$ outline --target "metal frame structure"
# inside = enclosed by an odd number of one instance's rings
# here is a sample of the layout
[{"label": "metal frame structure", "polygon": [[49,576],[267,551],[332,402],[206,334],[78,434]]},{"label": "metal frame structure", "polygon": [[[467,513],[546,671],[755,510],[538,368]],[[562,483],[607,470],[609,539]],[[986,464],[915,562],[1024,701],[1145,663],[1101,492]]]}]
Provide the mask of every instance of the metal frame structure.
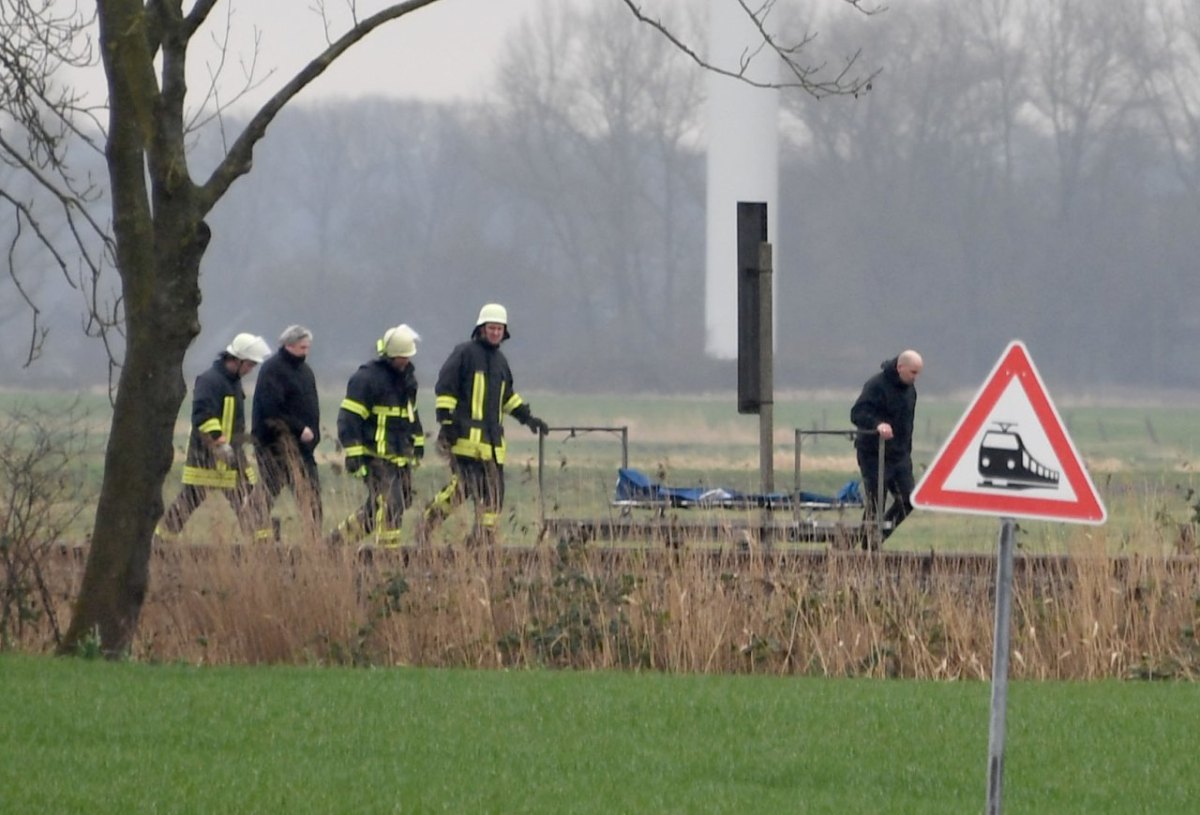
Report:
[{"label": "metal frame structure", "polygon": [[636,521],[629,518],[629,508],[624,508],[619,521],[598,522],[563,518],[547,518],[545,506],[545,446],[549,434],[566,433],[564,441],[589,433],[607,433],[616,436],[621,446],[621,468],[629,467],[629,426],[554,426],[538,438],[537,474],[539,523],[543,533],[570,531],[588,538],[607,537],[664,537],[681,536],[693,531],[704,533],[739,531],[751,533],[768,545],[777,538],[795,541],[806,540],[832,540],[865,536],[866,548],[878,550],[884,525],[884,501],[887,489],[883,479],[885,440],[879,438],[879,487],[875,502],[876,514],[873,521],[859,520],[852,522],[821,523],[804,517],[803,510],[812,508],[799,500],[801,494],[803,438],[807,436],[838,436],[852,440],[857,435],[877,435],[875,430],[814,430],[794,429],[794,474],[790,521],[776,522],[770,515],[776,510],[767,502],[757,523],[691,523],[665,518],[665,506],[652,521]]}]

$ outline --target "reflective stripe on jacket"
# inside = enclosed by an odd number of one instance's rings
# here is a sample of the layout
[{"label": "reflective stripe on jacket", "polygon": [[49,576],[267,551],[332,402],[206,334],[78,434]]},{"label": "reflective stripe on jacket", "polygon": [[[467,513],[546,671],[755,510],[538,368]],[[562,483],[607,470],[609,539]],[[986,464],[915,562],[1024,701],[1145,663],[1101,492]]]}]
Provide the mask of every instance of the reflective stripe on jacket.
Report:
[{"label": "reflective stripe on jacket", "polygon": [[[196,378],[193,390],[192,413],[192,426],[182,480],[184,484],[213,488],[230,489],[236,488],[240,471],[250,483],[256,483],[256,474],[246,461],[241,442],[245,432],[244,393],[240,378],[226,368],[224,357],[218,357],[209,369]],[[214,440],[222,436],[226,437],[235,450],[236,462],[230,465],[216,458],[206,437]]]},{"label": "reflective stripe on jacket", "polygon": [[437,418],[440,425],[451,425],[456,439],[451,449],[453,455],[480,460],[493,460],[499,464],[504,464],[506,452],[502,422],[504,414],[519,413],[525,402],[514,388],[512,375],[507,360],[499,348],[479,338],[457,345],[441,368],[435,389]]},{"label": "reflective stripe on jacket", "polygon": [[403,467],[418,460],[423,452],[425,440],[416,404],[418,387],[411,362],[403,371],[397,371],[387,358],[378,358],[359,367],[348,383],[346,395],[340,405],[337,422],[338,436],[345,456],[367,456],[381,458]]}]

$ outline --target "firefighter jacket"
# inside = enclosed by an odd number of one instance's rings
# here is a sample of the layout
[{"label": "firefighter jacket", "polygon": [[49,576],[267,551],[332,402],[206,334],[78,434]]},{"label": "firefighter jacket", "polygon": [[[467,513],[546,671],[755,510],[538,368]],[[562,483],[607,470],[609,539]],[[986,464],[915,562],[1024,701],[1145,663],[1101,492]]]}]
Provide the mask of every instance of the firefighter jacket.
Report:
[{"label": "firefighter jacket", "polygon": [[[194,384],[191,423],[192,427],[183,474],[183,483],[203,487],[233,489],[237,486],[239,471],[253,484],[256,480],[255,471],[248,465],[242,445],[245,438],[244,393],[241,379],[226,367],[226,356],[221,356],[214,361],[211,368],[197,377]],[[236,461],[231,464],[219,459],[214,453],[213,446],[205,437],[214,441],[222,436],[233,446]]]},{"label": "firefighter jacket", "polygon": [[498,464],[504,464],[506,452],[502,422],[503,414],[511,414],[524,424],[530,419],[530,408],[515,390],[509,364],[500,349],[477,337],[456,347],[442,366],[435,388],[437,421],[451,441],[450,452],[456,456],[479,460],[493,460]]},{"label": "firefighter jacket", "polygon": [[346,396],[341,403],[337,421],[338,436],[346,458],[363,456],[383,459],[401,467],[416,463],[423,457],[425,440],[416,405],[418,387],[413,367],[410,363],[403,371],[397,370],[387,358],[380,357],[362,365],[348,382]]},{"label": "firefighter jacket", "polygon": [[[311,460],[320,438],[319,425],[320,421],[318,393],[314,374],[304,358],[291,354],[284,346],[260,365],[252,403],[252,434],[257,443],[266,447],[278,446],[289,436],[295,439],[303,456]],[[300,436],[306,426],[315,434],[313,440],[306,444],[299,441]]]}]

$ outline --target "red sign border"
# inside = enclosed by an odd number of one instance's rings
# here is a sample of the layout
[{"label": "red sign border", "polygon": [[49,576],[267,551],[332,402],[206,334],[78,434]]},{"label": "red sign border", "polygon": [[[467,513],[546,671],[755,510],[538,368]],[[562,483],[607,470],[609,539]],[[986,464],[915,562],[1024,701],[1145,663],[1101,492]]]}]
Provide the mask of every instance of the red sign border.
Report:
[{"label": "red sign border", "polygon": [[[1053,403],[1024,343],[1016,339],[1010,343],[987,379],[914,491],[912,498],[913,505],[924,509],[1083,523],[1098,525],[1106,522],[1107,512]],[[1076,497],[1075,501],[1056,500],[1024,495],[1004,495],[945,489],[944,485],[1013,378],[1018,378]]]}]

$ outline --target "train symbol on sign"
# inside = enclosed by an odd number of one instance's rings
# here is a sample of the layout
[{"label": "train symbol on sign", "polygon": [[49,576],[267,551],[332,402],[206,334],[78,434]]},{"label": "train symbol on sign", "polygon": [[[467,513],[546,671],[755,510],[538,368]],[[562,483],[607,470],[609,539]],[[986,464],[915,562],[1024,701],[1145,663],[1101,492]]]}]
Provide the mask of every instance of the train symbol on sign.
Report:
[{"label": "train symbol on sign", "polygon": [[1013,489],[1043,488],[1058,489],[1060,473],[1043,465],[1028,452],[1019,433],[1010,430],[1016,423],[996,421],[999,429],[990,429],[985,432],[978,451],[978,471],[981,477],[979,486]]}]

